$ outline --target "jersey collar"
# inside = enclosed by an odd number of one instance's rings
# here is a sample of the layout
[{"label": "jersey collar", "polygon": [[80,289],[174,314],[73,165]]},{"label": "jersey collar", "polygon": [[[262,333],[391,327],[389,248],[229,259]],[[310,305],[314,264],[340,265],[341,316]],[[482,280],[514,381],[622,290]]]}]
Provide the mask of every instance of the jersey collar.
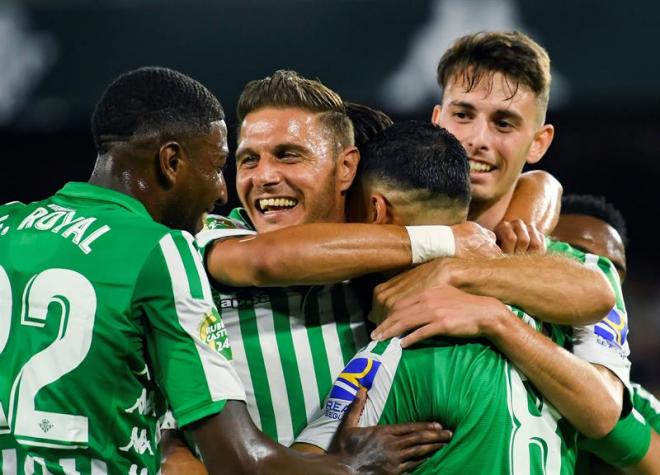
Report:
[{"label": "jersey collar", "polygon": [[126,194],[107,188],[83,182],[69,182],[55,194],[65,198],[80,200],[88,200],[96,202],[100,201],[117,205],[122,207],[133,213],[153,219],[141,202],[134,198]]}]

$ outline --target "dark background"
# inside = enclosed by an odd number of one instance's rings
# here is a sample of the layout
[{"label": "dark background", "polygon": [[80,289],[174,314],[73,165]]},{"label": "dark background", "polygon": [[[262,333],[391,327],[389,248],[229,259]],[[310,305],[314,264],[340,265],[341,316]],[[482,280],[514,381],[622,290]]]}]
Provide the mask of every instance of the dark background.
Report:
[{"label": "dark background", "polygon": [[[660,64],[657,51],[660,16],[660,4],[651,0],[632,2],[608,1],[556,2],[549,0],[522,1],[504,0],[333,0],[163,0],[69,1],[35,0],[0,4],[0,136],[3,170],[0,176],[0,202],[37,200],[52,194],[67,180],[87,180],[96,156],[87,125],[93,106],[106,84],[121,72],[144,65],[162,65],[176,68],[200,80],[219,96],[226,110],[233,142],[235,102],[244,84],[280,68],[294,69],[309,77],[317,77],[347,99],[382,108],[396,119],[414,118],[428,120],[439,91],[434,84],[434,66],[450,40],[462,34],[485,29],[520,29],[529,33],[547,48],[552,60],[554,88],[548,120],[556,126],[556,140],[538,167],[551,171],[564,185],[565,192],[603,194],[616,205],[627,219],[630,239],[628,279],[624,286],[630,318],[633,377],[659,394],[660,331],[657,232],[655,201],[660,180]],[[231,165],[226,174],[233,194]]]}]

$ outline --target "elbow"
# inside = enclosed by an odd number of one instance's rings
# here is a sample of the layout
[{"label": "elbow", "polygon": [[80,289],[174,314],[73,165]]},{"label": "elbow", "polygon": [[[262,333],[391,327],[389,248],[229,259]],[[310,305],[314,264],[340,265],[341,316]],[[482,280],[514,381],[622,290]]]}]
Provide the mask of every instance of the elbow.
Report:
[{"label": "elbow", "polygon": [[584,300],[586,305],[575,316],[574,325],[588,325],[596,323],[600,321],[607,316],[610,311],[616,306],[616,295],[604,276],[600,273],[594,272],[594,277],[591,288],[584,294],[590,296]]},{"label": "elbow", "polygon": [[597,419],[599,420],[588,422],[580,431],[585,436],[592,439],[599,439],[604,437],[610,433],[614,428],[619,419],[618,414],[612,413]]},{"label": "elbow", "polygon": [[584,422],[584,426],[578,429],[587,437],[593,439],[599,439],[605,437],[612,431],[619,420],[622,408],[623,407],[611,398],[602,402],[598,411],[593,411],[589,420]]}]

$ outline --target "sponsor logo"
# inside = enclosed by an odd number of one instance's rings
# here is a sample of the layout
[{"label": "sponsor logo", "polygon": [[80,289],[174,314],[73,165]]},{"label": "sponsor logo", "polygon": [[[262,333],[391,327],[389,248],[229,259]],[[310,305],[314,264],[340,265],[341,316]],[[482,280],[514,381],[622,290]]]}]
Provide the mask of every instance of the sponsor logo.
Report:
[{"label": "sponsor logo", "polygon": [[212,308],[203,318],[199,326],[199,335],[200,339],[216,352],[223,353],[223,350],[229,350],[230,347],[226,329],[223,322],[215,308]]},{"label": "sponsor logo", "polygon": [[602,338],[614,346],[623,347],[627,341],[628,327],[627,317],[625,313],[619,311],[614,307],[605,318],[596,324],[595,323],[594,330],[595,334]]},{"label": "sponsor logo", "polygon": [[336,421],[342,419],[344,414],[355,397],[360,388],[364,388],[367,390],[371,389],[376,374],[382,363],[372,358],[364,357],[360,357],[352,360],[337,378],[333,386],[324,410],[325,416]]},{"label": "sponsor logo", "polygon": [[253,295],[247,298],[228,297],[220,299],[219,310],[227,309],[239,309],[252,308],[257,305],[262,304],[266,304],[270,302],[269,294],[261,294]]},{"label": "sponsor logo", "polygon": [[249,230],[249,228],[239,221],[233,219],[218,215],[207,215],[204,220],[204,228],[209,230],[222,229],[242,229]]}]

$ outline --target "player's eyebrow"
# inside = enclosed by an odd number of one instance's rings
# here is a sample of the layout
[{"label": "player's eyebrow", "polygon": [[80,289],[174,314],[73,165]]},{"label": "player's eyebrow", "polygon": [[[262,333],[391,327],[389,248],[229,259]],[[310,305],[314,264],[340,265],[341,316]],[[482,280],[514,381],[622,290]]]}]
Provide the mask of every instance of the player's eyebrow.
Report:
[{"label": "player's eyebrow", "polygon": [[475,106],[469,102],[464,101],[452,100],[454,101],[450,101],[449,105],[452,106],[470,110],[473,111],[477,110]]},{"label": "player's eyebrow", "polygon": [[288,142],[283,143],[279,144],[275,147],[273,151],[275,155],[279,155],[286,151],[293,151],[298,152],[304,154],[309,154],[309,149],[302,145],[296,143]]},{"label": "player's eyebrow", "polygon": [[516,124],[519,124],[523,122],[523,117],[516,112],[510,109],[497,109],[491,114],[494,118],[499,120],[506,119]]}]

